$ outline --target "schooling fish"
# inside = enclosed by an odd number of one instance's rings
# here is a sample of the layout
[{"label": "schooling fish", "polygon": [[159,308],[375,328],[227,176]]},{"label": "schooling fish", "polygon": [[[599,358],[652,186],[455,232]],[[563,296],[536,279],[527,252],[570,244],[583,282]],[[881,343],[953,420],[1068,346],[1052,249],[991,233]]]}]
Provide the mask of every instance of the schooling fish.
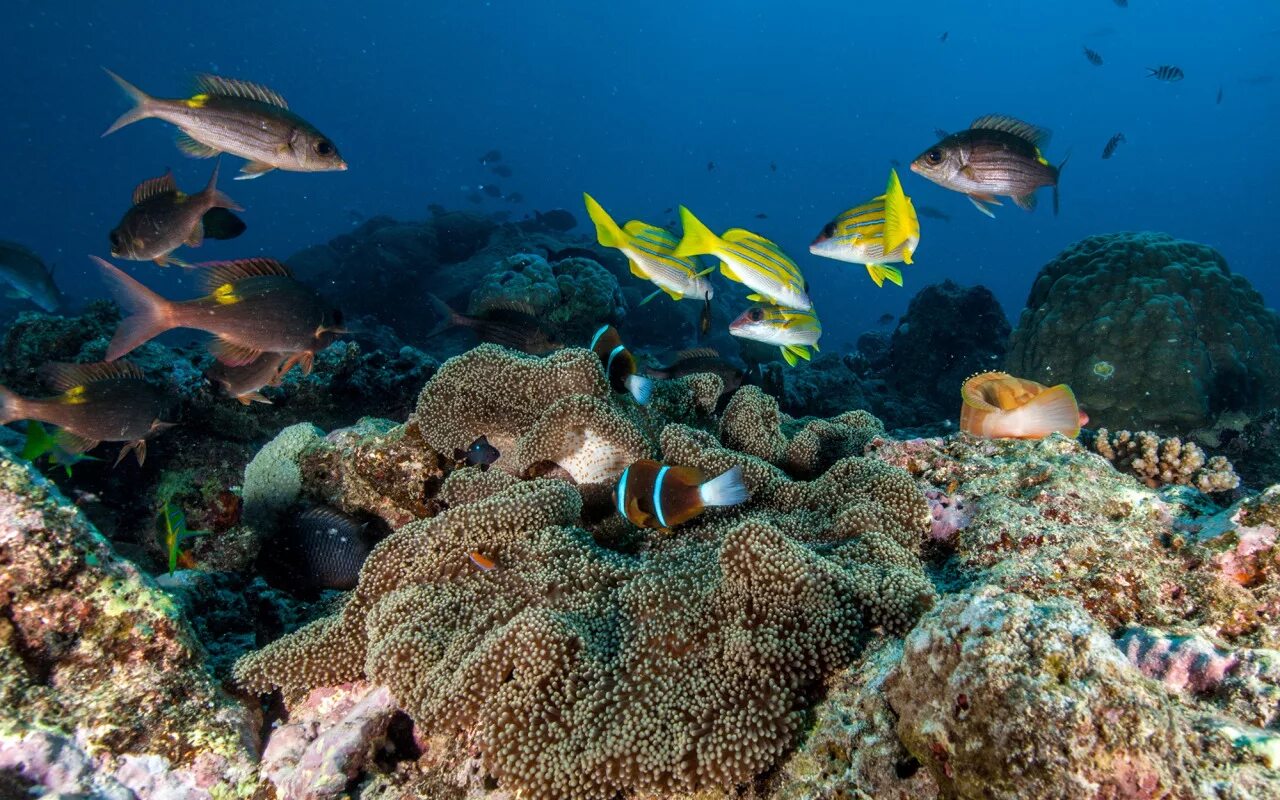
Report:
[{"label": "schooling fish", "polygon": [[979,211],[990,217],[995,216],[984,204],[1000,205],[996,195],[1011,197],[1018,206],[1032,211],[1036,205],[1035,190],[1044,186],[1052,186],[1055,215],[1059,208],[1058,185],[1060,172],[1066,161],[1056,167],[1049,164],[1040,151],[1050,136],[1048,131],[1007,116],[989,115],[976,119],[970,129],[946,137],[916,158],[910,167],[913,171],[943,187],[966,194]]},{"label": "schooling fish", "polygon": [[1168,65],[1163,65],[1156,68],[1148,68],[1148,77],[1154,77],[1158,80],[1166,82],[1176,82],[1181,80],[1185,77],[1182,69],[1176,66]]},{"label": "schooling fish", "polygon": [[919,243],[920,233],[919,221],[910,199],[904,193],[895,170],[891,170],[885,193],[864,204],[844,212],[826,225],[810,246],[810,252],[816,255],[851,263],[864,264],[877,287],[882,287],[886,279],[902,287],[902,274],[900,270],[887,264],[895,262],[913,263],[913,254]]},{"label": "schooling fish", "polygon": [[187,99],[167,99],[152,97],[107,69],[107,74],[131,97],[135,105],[113,123],[103,136],[142,119],[157,118],[179,127],[178,147],[189,156],[205,158],[225,152],[248,159],[237,179],[251,179],[275,169],[304,172],[346,170],[348,166],[333,143],[312,125],[288,109],[287,103],[279,94],[261,85],[207,74],[197,75],[197,93]]},{"label": "schooling fish", "polygon": [[638,527],[659,529],[665,532],[700,515],[706,508],[738,505],[750,499],[743,480],[741,467],[734,467],[710,481],[698,468],[670,466],[648,459],[634,462],[622,472],[614,493],[615,506],[619,513]]},{"label": "schooling fish", "polygon": [[962,404],[959,427],[965,433],[990,438],[1016,438],[1039,439],[1059,431],[1074,438],[1088,418],[1079,410],[1074,394],[1065,384],[1049,387],[1001,372],[989,372],[973,376],[961,388]]},{"label": "schooling fish", "polygon": [[736,391],[742,384],[746,375],[745,371],[720,356],[719,352],[713,348],[698,348],[679,352],[671,364],[660,368],[646,370],[651,378],[666,379],[679,378],[698,373],[711,373],[720,376],[724,384],[726,394]]},{"label": "schooling fish", "polygon": [[730,325],[730,335],[779,346],[787,365],[796,366],[799,357],[808,361],[811,357],[808,348],[819,349],[817,343],[822,333],[820,321],[812,310],[800,310],[768,305],[757,305],[747,310]]},{"label": "schooling fish", "polygon": [[147,438],[173,426],[161,419],[174,406],[174,396],[148,383],[137,366],[126,362],[80,364],[49,363],[41,369],[41,375],[48,386],[60,394],[41,398],[25,398],[0,385],[0,425],[20,420],[35,420],[58,426],[55,442],[65,453],[76,454],[86,452],[104,441],[126,443],[116,460],[116,465],[132,450],[140,466],[145,460]]},{"label": "schooling fish", "polygon": [[480,157],[479,161],[483,164],[488,164],[498,162],[502,160],[502,153],[498,150],[494,149],[487,152],[482,156]]},{"label": "schooling fish", "polygon": [[521,303],[494,301],[482,308],[477,316],[469,316],[458,313],[434,295],[428,294],[427,299],[439,320],[427,335],[428,339],[454,326],[472,329],[482,341],[494,343],[529,354],[537,355],[544,354],[563,347],[542,324],[532,308]]},{"label": "schooling fish", "polygon": [[1127,140],[1122,132],[1112,136],[1105,145],[1101,155],[1102,159],[1109,159],[1116,151],[1119,145]]},{"label": "schooling fish", "polygon": [[54,282],[52,273],[37,254],[15,242],[0,240],[0,280],[12,287],[7,296],[14,299],[28,299],[47,312],[56,312],[63,303],[62,294]]},{"label": "schooling fish", "polygon": [[209,295],[179,302],[165,299],[104,260],[91,256],[104,272],[119,303],[133,313],[121,321],[107,349],[107,361],[113,361],[160,334],[176,328],[190,328],[214,334],[208,350],[227,366],[249,365],[267,351],[289,354],[279,371],[282,376],[297,362],[309,374],[314,355],[346,331],[341,328],[341,312],[332,309],[314,290],[293,278],[291,271],[279,261],[261,258],[203,264],[199,271]]},{"label": "schooling fish", "polygon": [[242,210],[241,206],[216,188],[219,166],[217,162],[204,190],[192,196],[178,190],[172,171],[168,171],[162,176],[144,181],[135,188],[132,199],[133,204],[109,236],[112,256],[137,261],[152,261],[162,267],[172,263],[186,267],[191,266],[171,256],[183,244],[195,247],[201,246],[205,235],[203,217],[213,208]]},{"label": "schooling fish", "polygon": [[1086,58],[1090,63],[1096,66],[1100,66],[1104,63],[1101,55],[1088,47],[1084,47],[1083,51]]},{"label": "schooling fish", "polygon": [[377,539],[367,524],[356,518],[328,506],[320,506],[304,512],[291,519],[263,551],[274,564],[267,572],[284,588],[309,592],[323,589],[348,590],[356,586],[361,568]]},{"label": "schooling fish", "polygon": [[272,404],[259,390],[267,386],[278,386],[283,376],[279,369],[288,358],[287,354],[275,352],[263,352],[250,363],[237,366],[230,366],[216,359],[212,365],[204,374],[209,380],[219,385],[227,396],[237,400],[245,406],[253,402]]},{"label": "schooling fish", "polygon": [[675,257],[687,258],[698,255],[712,255],[721,260],[720,271],[726,278],[746,285],[756,292],[747,298],[759,302],[769,302],[792,308],[807,310],[812,307],[800,269],[775,243],[757,234],[738,228],[728,230],[721,236],[717,236],[682,204],[680,212],[684,233],[674,252]]},{"label": "schooling fish", "polygon": [[931,206],[921,206],[918,210],[918,215],[921,217],[940,220],[949,222],[951,219],[950,215],[943,212]]},{"label": "schooling fish", "polygon": [[455,448],[453,455],[456,463],[477,467],[482,471],[485,471],[500,458],[500,451],[489,442],[486,436],[481,435],[464,450]]},{"label": "schooling fish", "polygon": [[714,295],[714,291],[704,272],[699,272],[695,259],[673,255],[678,242],[675,236],[665,229],[633,219],[620,227],[594,198],[584,192],[584,200],[588,214],[596,228],[598,242],[603,246],[618,249],[627,257],[632,275],[651,282],[676,301],[688,296],[697,299],[708,299]]},{"label": "schooling fish", "polygon": [[640,405],[645,405],[650,398],[653,386],[650,380],[637,374],[637,364],[633,355],[626,349],[616,328],[611,325],[605,325],[596,331],[588,347],[601,359],[605,374],[614,391],[629,393]]},{"label": "schooling fish", "polygon": [[510,177],[514,174],[512,168],[504,164],[499,164],[492,167],[490,171],[494,174],[504,178]]}]

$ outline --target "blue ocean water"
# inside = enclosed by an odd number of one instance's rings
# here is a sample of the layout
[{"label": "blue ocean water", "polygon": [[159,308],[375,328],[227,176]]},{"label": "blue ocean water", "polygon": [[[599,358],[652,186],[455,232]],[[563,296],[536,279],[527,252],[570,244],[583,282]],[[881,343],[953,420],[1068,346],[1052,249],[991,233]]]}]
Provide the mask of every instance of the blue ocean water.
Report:
[{"label": "blue ocean water", "polygon": [[[1065,246],[1089,233],[1154,229],[1213,245],[1273,303],[1279,290],[1268,231],[1280,212],[1274,134],[1280,114],[1280,6],[1268,0],[1228,0],[1210,5],[1180,0],[1087,1],[880,4],[742,2],[731,4],[542,2],[316,4],[297,0],[181,5],[143,0],[120,4],[58,4],[21,0],[7,4],[0,34],[0,80],[8,114],[0,135],[8,189],[0,237],[22,241],[58,266],[58,281],[73,298],[106,295],[85,254],[107,254],[106,234],[127,207],[133,185],[172,166],[182,187],[202,187],[212,165],[178,153],[170,125],[147,120],[103,139],[98,136],[129,103],[100,69],[107,66],[152,94],[175,97],[189,91],[191,73],[206,71],[268,84],[337,143],[352,168],[341,174],[280,173],[223,187],[245,207],[250,232],[236,241],[209,243],[192,257],[286,256],[351,228],[354,215],[423,219],[428,203],[472,209],[465,196],[490,180],[527,198],[522,207],[487,198],[481,210],[569,208],[586,224],[579,197],[587,189],[617,216],[666,223],[683,202],[714,228],[748,227],[777,240],[802,265],[833,345],[851,339],[883,313],[901,313],[915,290],[945,278],[992,287],[1014,322],[1037,270]],[[1055,131],[1045,155],[1055,163],[1072,154],[1062,179],[1062,215],[1053,217],[1047,201],[1032,215],[1006,204],[992,221],[976,213],[964,198],[910,173],[905,164],[934,142],[934,128],[957,130],[986,113],[1008,113]],[[829,218],[881,191],[892,159],[899,160],[904,188],[917,204],[949,213],[950,222],[922,218],[922,240],[904,287],[875,288],[862,268],[811,256],[807,244]],[[495,179],[478,160],[490,148],[500,149],[515,175]],[[1181,66],[1187,79],[1171,85],[1146,77],[1147,66]],[[1118,131],[1127,139],[1110,161],[1099,158],[1104,143]],[[1104,56],[1102,67],[1085,60],[1084,45]],[[240,160],[225,157],[228,177]]]}]

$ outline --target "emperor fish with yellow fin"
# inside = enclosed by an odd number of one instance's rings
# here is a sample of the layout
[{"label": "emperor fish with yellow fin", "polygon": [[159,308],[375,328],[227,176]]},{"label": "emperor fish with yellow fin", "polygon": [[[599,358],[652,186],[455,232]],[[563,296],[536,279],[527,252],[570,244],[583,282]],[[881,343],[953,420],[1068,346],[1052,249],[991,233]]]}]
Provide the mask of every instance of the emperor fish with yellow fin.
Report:
[{"label": "emperor fish with yellow fin", "polygon": [[747,299],[803,310],[812,309],[812,303],[807,293],[804,279],[798,266],[771,240],[741,228],[730,229],[720,236],[716,235],[684,206],[679,207],[684,234],[675,250],[675,256],[690,257],[697,255],[711,255],[721,260],[720,271],[727,279],[744,284],[754,291]]},{"label": "emperor fish with yellow fin", "polygon": [[1054,213],[1058,213],[1059,203],[1058,183],[1066,159],[1056,167],[1050,164],[1040,150],[1050,139],[1050,132],[1008,116],[988,115],[976,119],[969,129],[947,136],[916,158],[911,165],[912,171],[945,188],[966,194],[980,213],[995,218],[987,205],[1001,205],[996,196],[1008,196],[1021,208],[1030,211],[1036,207],[1035,190],[1052,185]]},{"label": "emperor fish with yellow fin", "polygon": [[899,286],[903,286],[901,270],[887,265],[896,262],[910,264],[920,239],[919,221],[910,199],[905,195],[895,170],[891,170],[885,193],[864,204],[846,211],[827,224],[810,246],[810,252],[816,255],[837,260],[865,265],[872,280],[881,288],[886,279]]},{"label": "emperor fish with yellow fin", "polygon": [[699,272],[694,259],[673,255],[678,242],[675,236],[665,229],[634,219],[620,227],[593,197],[585,192],[583,196],[587,211],[596,228],[598,242],[603,246],[618,249],[627,257],[633,275],[652,283],[675,300],[691,297],[706,302],[714,295],[714,290],[705,276],[710,270]]},{"label": "emperor fish with yellow fin", "polygon": [[225,152],[248,159],[236,180],[252,179],[275,169],[303,172],[346,170],[347,166],[333,143],[312,125],[290,110],[285,100],[277,93],[259,84],[204,74],[197,76],[197,93],[189,98],[166,99],[151,96],[107,69],[107,74],[131,97],[136,105],[116,120],[103,136],[142,119],[157,118],[179,127],[178,147],[189,156],[207,158]]}]

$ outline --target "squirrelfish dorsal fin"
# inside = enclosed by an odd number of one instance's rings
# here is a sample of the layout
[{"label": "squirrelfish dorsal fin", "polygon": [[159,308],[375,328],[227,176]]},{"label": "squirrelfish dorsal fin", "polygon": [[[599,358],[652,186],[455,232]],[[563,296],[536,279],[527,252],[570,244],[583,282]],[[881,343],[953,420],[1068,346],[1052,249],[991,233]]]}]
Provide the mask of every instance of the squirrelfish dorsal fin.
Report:
[{"label": "squirrelfish dorsal fin", "polygon": [[79,364],[81,363],[48,362],[39,369],[40,378],[52,389],[64,392],[75,387],[110,379],[127,378],[142,379],[144,375],[141,369],[133,363],[122,361]]},{"label": "squirrelfish dorsal fin", "polygon": [[171,193],[176,194],[178,190],[171,168],[164,175],[142,181],[134,190],[132,197],[132,203],[136,205],[151,197]]},{"label": "squirrelfish dorsal fin", "polygon": [[1038,148],[1046,146],[1051,136],[1051,131],[1047,129],[1038,127],[1006,115],[985,115],[975,120],[971,125],[971,129],[995,130],[1005,132],[1023,139]]},{"label": "squirrelfish dorsal fin", "polygon": [[714,348],[706,347],[704,348],[695,348],[679,351],[675,357],[675,363],[679,363],[695,359],[710,358],[719,358],[721,354]]},{"label": "squirrelfish dorsal fin", "polygon": [[212,262],[201,265],[200,269],[206,291],[211,292],[226,284],[232,284],[249,278],[270,276],[293,277],[290,269],[284,264],[274,259],[262,258],[251,258],[232,261]]},{"label": "squirrelfish dorsal fin", "polygon": [[276,106],[283,109],[287,109],[288,105],[284,98],[276,92],[260,84],[209,74],[198,74],[196,80],[198,91],[205,94],[254,100]]}]

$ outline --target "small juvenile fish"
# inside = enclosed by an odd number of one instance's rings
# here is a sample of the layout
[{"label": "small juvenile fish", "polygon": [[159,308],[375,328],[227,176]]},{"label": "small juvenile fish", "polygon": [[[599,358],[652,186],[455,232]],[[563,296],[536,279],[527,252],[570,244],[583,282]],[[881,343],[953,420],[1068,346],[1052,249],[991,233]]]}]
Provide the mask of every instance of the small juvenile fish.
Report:
[{"label": "small juvenile fish", "polygon": [[710,299],[714,295],[714,291],[704,272],[699,272],[695,261],[691,258],[675,256],[674,252],[678,242],[675,236],[665,229],[637,220],[632,220],[620,227],[594,198],[584,192],[584,200],[588,214],[595,226],[598,242],[603,246],[618,249],[628,259],[632,275],[649,281],[677,301],[687,297]]},{"label": "small juvenile fish", "polygon": [[817,344],[822,332],[820,323],[815,313],[810,310],[800,310],[768,305],[757,305],[747,310],[730,325],[730,335],[779,346],[787,365],[796,366],[800,357],[808,361],[811,357],[808,348],[819,349]]},{"label": "small juvenile fish", "polygon": [[458,313],[436,296],[428,294],[427,299],[439,320],[426,337],[432,337],[454,326],[472,329],[482,341],[494,343],[532,355],[544,354],[563,347],[543,326],[532,308],[516,302],[492,302],[477,316],[469,316]]},{"label": "small juvenile fish", "polygon": [[706,508],[738,505],[750,499],[743,480],[741,467],[734,467],[709,481],[700,469],[666,465],[647,459],[634,462],[623,471],[614,492],[615,507],[621,515],[638,527],[657,529],[665,532],[700,515]]},{"label": "small juvenile fish", "polygon": [[1104,63],[1101,55],[1095,51],[1088,47],[1084,47],[1083,50],[1085,56],[1090,63],[1096,66],[1100,66]]},{"label": "small juvenile fish", "polygon": [[131,206],[115,229],[109,235],[112,256],[135,261],[152,261],[163,268],[171,263],[186,267],[191,265],[172,257],[172,253],[185,244],[192,247],[201,246],[205,235],[203,219],[212,208],[243,210],[233,199],[216,189],[219,166],[217,162],[204,190],[194,195],[188,195],[178,190],[172,171],[168,171],[162,176],[145,180],[134,189]]},{"label": "small juvenile fish", "polygon": [[140,466],[146,459],[146,439],[168,428],[174,423],[161,420],[174,405],[174,396],[147,382],[138,366],[126,362],[80,364],[49,363],[41,369],[41,375],[47,385],[60,394],[41,398],[25,398],[0,385],[0,425],[20,420],[35,420],[57,426],[60,430],[55,436],[56,445],[68,454],[84,453],[104,441],[125,443],[116,460],[116,465],[132,450]]},{"label": "small juvenile fish", "polygon": [[760,219],[767,219],[768,215],[766,213],[760,212],[762,213],[756,213],[755,218]]},{"label": "small juvenile fish", "polygon": [[805,281],[798,266],[779,246],[767,238],[741,228],[730,229],[721,236],[717,236],[681,204],[680,213],[684,233],[673,253],[677,258],[688,258],[699,255],[712,255],[720,260],[720,272],[728,279],[746,285],[755,292],[748,299],[761,302],[765,301],[792,308],[807,310],[813,307],[806,290]]},{"label": "small juvenile fish", "polygon": [[253,362],[265,352],[277,352],[289,355],[279,370],[282,376],[297,362],[309,374],[314,355],[343,333],[340,312],[330,308],[315,290],[294,279],[289,269],[279,261],[260,258],[204,264],[199,267],[208,295],[185,301],[172,301],[160,296],[103,259],[91,256],[103,271],[120,305],[132,312],[119,325],[107,349],[107,360],[111,362],[170,329],[190,328],[214,334],[208,350],[228,366],[242,366]]},{"label": "small juvenile fish", "polygon": [[588,347],[600,358],[606,377],[614,391],[630,394],[641,405],[645,405],[651,397],[653,385],[650,380],[639,375],[635,358],[622,343],[620,335],[613,325],[605,325],[596,331]]},{"label": "small juvenile fish", "polygon": [[1110,138],[1104,147],[1101,157],[1107,159],[1111,158],[1120,144],[1127,140],[1122,132],[1118,132]]},{"label": "small juvenile fish", "polygon": [[113,123],[103,136],[142,119],[157,118],[179,127],[178,147],[189,156],[205,158],[225,152],[248,159],[237,179],[252,179],[275,169],[305,172],[346,170],[348,166],[333,143],[308,122],[290,110],[281,95],[261,85],[207,74],[197,75],[197,93],[190,98],[170,99],[152,97],[111,71],[105,71],[130,97],[136,104]]},{"label": "small juvenile fish", "polygon": [[168,572],[171,576],[177,569],[183,555],[190,559],[189,554],[181,553],[181,545],[188,539],[204,535],[208,535],[211,531],[192,531],[188,529],[185,514],[181,507],[166,501],[161,510],[161,516],[164,523],[164,535],[166,550],[168,554]]},{"label": "small juvenile fish", "polygon": [[776,162],[777,161],[770,161],[769,167],[771,172],[777,172],[778,168]]},{"label": "small juvenile fish", "polygon": [[939,38],[940,43],[945,43],[949,36],[949,31],[944,31]]},{"label": "small juvenile fish", "polygon": [[485,471],[500,458],[500,451],[489,443],[486,436],[481,435],[468,446],[466,450],[455,449],[454,454],[455,461],[470,466],[478,467],[481,471]]},{"label": "small juvenile fish", "polygon": [[1001,372],[988,372],[969,378],[961,388],[962,404],[959,427],[963,432],[988,438],[1016,438],[1039,439],[1059,431],[1073,437],[1078,435],[1081,426],[1087,422],[1087,417],[1079,410],[1074,394],[1065,384],[1049,387]]},{"label": "small juvenile fish", "polygon": [[42,423],[34,420],[29,420],[26,427],[26,436],[19,457],[34,464],[38,459],[45,458],[50,466],[63,468],[66,477],[72,477],[72,467],[82,461],[98,461],[99,459],[79,453],[69,453],[58,444],[57,437],[47,431]]},{"label": "small juvenile fish", "polygon": [[283,376],[279,369],[288,358],[287,354],[275,352],[263,352],[250,363],[237,366],[230,366],[216,359],[212,365],[204,374],[209,380],[219,385],[225,394],[245,405],[255,402],[266,404],[273,404],[260,391],[263,387],[279,385]]},{"label": "small juvenile fish", "polygon": [[473,565],[482,572],[486,572],[490,571],[496,567],[496,562],[479,551],[470,551],[467,556]]},{"label": "small juvenile fish", "polygon": [[11,287],[9,298],[29,300],[47,312],[56,312],[62,304],[63,296],[53,280],[52,272],[48,269],[38,255],[18,243],[0,240],[0,279]]},{"label": "small juvenile fish", "polygon": [[698,348],[679,352],[672,363],[667,366],[646,371],[650,377],[661,379],[679,378],[698,373],[711,373],[720,376],[725,386],[725,392],[730,393],[737,390],[742,384],[745,377],[745,371],[725,359],[713,348]]},{"label": "small juvenile fish", "polygon": [[715,163],[711,161],[710,160],[707,164],[707,171],[713,171],[715,168]]},{"label": "small juvenile fish", "polygon": [[913,263],[913,254],[920,241],[920,226],[912,202],[904,193],[896,172],[891,170],[885,193],[839,215],[825,226],[809,247],[814,255],[851,263],[863,264],[878,288],[887,280],[902,287],[901,270],[887,265],[896,262]]},{"label": "small juvenile fish", "polygon": [[1183,70],[1177,66],[1167,65],[1163,65],[1156,68],[1148,68],[1148,77],[1154,77],[1158,80],[1166,82],[1176,82],[1182,80],[1184,76]]}]

